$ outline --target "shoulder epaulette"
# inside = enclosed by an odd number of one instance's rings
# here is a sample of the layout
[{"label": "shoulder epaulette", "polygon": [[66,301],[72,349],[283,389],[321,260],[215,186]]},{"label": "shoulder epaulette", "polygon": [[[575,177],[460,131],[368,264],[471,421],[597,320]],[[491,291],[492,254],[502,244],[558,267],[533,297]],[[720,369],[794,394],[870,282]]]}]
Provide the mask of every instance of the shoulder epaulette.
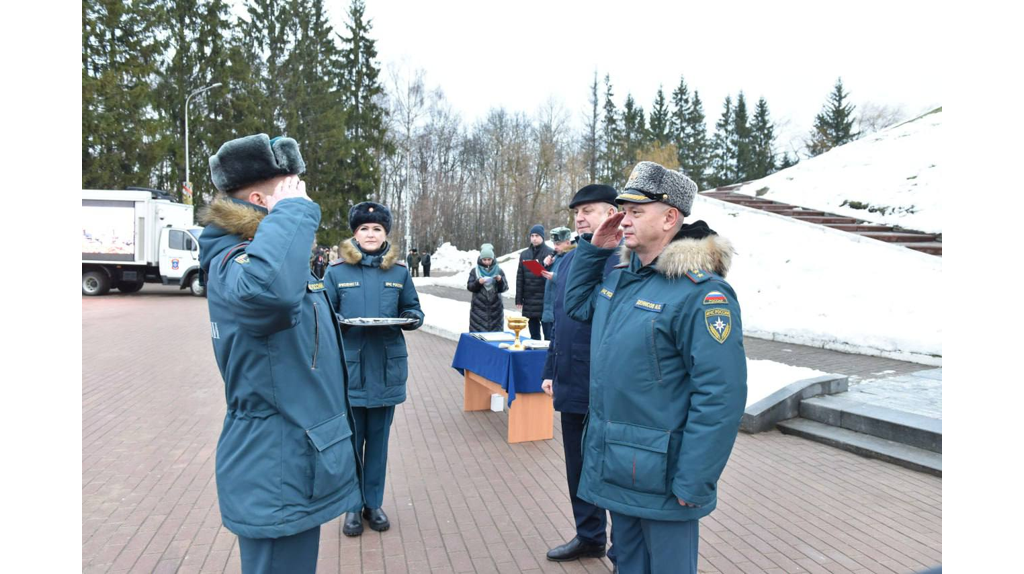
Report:
[{"label": "shoulder epaulette", "polygon": [[690,270],[685,273],[685,274],[690,280],[697,284],[704,282],[712,278],[712,274],[708,272],[698,269]]},{"label": "shoulder epaulette", "polygon": [[346,263],[344,259],[339,259],[335,261],[334,261],[329,264],[329,266],[334,266]]},{"label": "shoulder epaulette", "polygon": [[401,261],[396,261],[396,264],[405,267],[407,267],[407,265],[405,262]]},{"label": "shoulder epaulette", "polygon": [[238,244],[228,250],[220,265],[222,267],[226,264],[229,259],[238,254],[238,256],[235,260],[240,263],[248,263],[248,258],[244,251],[249,244],[249,242],[244,242],[239,244]]}]

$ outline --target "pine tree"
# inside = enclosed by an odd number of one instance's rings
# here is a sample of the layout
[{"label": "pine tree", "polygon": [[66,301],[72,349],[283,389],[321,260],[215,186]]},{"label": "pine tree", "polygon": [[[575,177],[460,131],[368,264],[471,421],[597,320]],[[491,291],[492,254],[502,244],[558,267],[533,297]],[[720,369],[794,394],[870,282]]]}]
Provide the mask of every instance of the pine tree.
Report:
[{"label": "pine tree", "polygon": [[377,193],[380,185],[380,173],[377,158],[394,152],[393,147],[386,137],[385,128],[387,117],[382,103],[384,90],[379,79],[380,71],[377,60],[376,41],[369,36],[373,23],[365,20],[365,5],[363,0],[353,0],[350,6],[346,26],[347,34],[342,37],[342,62],[345,70],[347,101],[349,110],[347,126],[348,136],[353,146],[352,171],[348,174],[350,191],[355,200],[361,200]]},{"label": "pine tree", "polygon": [[133,185],[154,186],[153,174],[164,153],[166,142],[160,121],[153,112],[154,103],[153,90],[159,68],[159,59],[165,47],[160,32],[161,9],[155,0],[142,0],[129,4],[116,0],[83,1],[82,96],[82,184],[84,188],[121,189]]},{"label": "pine tree", "polygon": [[784,152],[783,156],[779,163],[777,171],[780,171],[793,166],[797,165],[799,162],[799,156],[795,153],[792,157],[788,152]]},{"label": "pine tree", "polygon": [[663,89],[659,87],[650,116],[649,127],[650,125],[650,136],[653,141],[662,146],[670,142],[670,113],[664,96]]},{"label": "pine tree", "polygon": [[688,88],[683,77],[681,77],[679,84],[672,93],[672,109],[670,117],[669,128],[671,135],[671,140],[677,148],[679,163],[685,173],[690,174],[688,170],[692,156],[692,142],[688,133],[689,125],[688,114],[690,110],[691,102]]},{"label": "pine tree", "polygon": [[816,116],[811,133],[806,143],[807,152],[812,157],[819,155],[836,147],[854,141],[860,134],[853,131],[854,119],[853,114],[854,106],[847,102],[849,95],[844,89],[841,78],[839,78],[827,102],[820,113]]},{"label": "pine tree", "polygon": [[599,146],[598,133],[600,123],[598,89],[598,79],[596,69],[593,82],[590,88],[590,93],[589,102],[591,106],[591,111],[586,120],[585,132],[583,138],[583,153],[589,176],[589,183],[596,183],[598,174],[598,150]]},{"label": "pine tree", "polygon": [[776,158],[774,150],[775,136],[774,127],[770,119],[769,110],[765,98],[761,97],[758,102],[751,125],[751,151],[752,159],[751,170],[748,174],[748,180],[760,179],[776,171]]},{"label": "pine tree", "polygon": [[618,164],[622,181],[626,180],[632,168],[637,162],[637,158],[641,150],[649,144],[650,140],[646,126],[644,110],[641,106],[637,105],[631,94],[627,94],[622,113],[622,126],[621,153]]},{"label": "pine tree", "polygon": [[347,70],[322,0],[295,1],[290,7],[286,33],[292,45],[280,69],[282,96],[278,113],[284,124],[284,133],[296,139],[302,152],[307,171],[305,177],[308,193],[321,207],[321,228],[317,239],[323,243],[335,243],[348,231],[345,219],[350,201],[357,198],[356,175],[360,168],[352,140],[347,133],[350,107],[346,78]]},{"label": "pine tree", "polygon": [[726,96],[723,106],[723,112],[715,127],[715,131],[711,144],[711,175],[709,183],[711,187],[717,187],[737,182],[736,175],[735,159],[736,155],[735,144],[735,120],[731,96]]},{"label": "pine tree", "polygon": [[685,132],[688,149],[684,158],[686,163],[681,163],[682,170],[693,179],[701,190],[709,188],[708,173],[711,161],[710,156],[710,147],[708,142],[706,120],[698,90],[694,90],[693,95],[685,114]]},{"label": "pine tree", "polygon": [[601,178],[603,182],[618,188],[624,180],[621,176],[619,167],[621,132],[622,130],[618,111],[613,100],[614,96],[610,76],[606,75],[604,80],[605,86],[604,102],[603,107],[604,113],[601,132],[601,148],[599,156]]},{"label": "pine tree", "polygon": [[735,154],[733,161],[735,168],[735,182],[750,181],[753,168],[751,133],[749,118],[744,93],[740,91],[737,98],[733,114],[734,127],[732,131],[733,143],[732,147]]}]

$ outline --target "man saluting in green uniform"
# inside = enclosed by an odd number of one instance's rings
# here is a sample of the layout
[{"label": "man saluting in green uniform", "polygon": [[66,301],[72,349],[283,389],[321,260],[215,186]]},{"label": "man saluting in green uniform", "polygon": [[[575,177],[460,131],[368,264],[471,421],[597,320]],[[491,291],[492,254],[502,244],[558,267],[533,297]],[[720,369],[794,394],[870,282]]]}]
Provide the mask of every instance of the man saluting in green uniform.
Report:
[{"label": "man saluting in green uniform", "polygon": [[[733,448],[746,399],[746,371],[740,311],[735,292],[724,279],[734,249],[702,221],[684,225],[698,188],[688,177],[649,161],[636,165],[625,187],[615,200],[625,208],[602,223],[589,242],[581,239],[569,272],[564,303],[570,317],[592,324],[591,368],[589,417],[583,447],[583,469],[577,496],[611,512],[618,570],[623,573],[697,573],[699,519],[716,508],[716,485]],[[602,264],[624,237],[619,266],[602,280]]]},{"label": "man saluting in green uniform", "polygon": [[223,524],[239,537],[243,573],[315,573],[321,524],[362,506],[347,395],[348,380],[340,331],[323,281],[312,274],[307,260],[321,217],[320,207],[309,199],[298,176],[306,170],[295,140],[259,134],[228,141],[210,159],[212,180],[221,194],[200,217],[207,226],[201,237],[201,266],[206,275],[212,343],[225,386],[226,414],[216,454],[216,481]]}]

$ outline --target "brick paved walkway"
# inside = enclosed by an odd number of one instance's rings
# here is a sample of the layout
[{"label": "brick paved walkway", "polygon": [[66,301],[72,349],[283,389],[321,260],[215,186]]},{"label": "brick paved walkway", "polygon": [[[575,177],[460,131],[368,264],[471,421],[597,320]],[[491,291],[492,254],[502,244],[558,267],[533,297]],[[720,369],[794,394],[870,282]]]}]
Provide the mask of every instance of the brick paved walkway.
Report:
[{"label": "brick paved walkway", "polygon": [[[204,300],[149,285],[139,294],[83,299],[83,571],[88,572],[239,572],[237,539],[220,525],[213,471],[215,447],[224,411],[222,387],[213,359]],[[545,561],[545,550],[573,536],[558,423],[553,441],[509,445],[504,441],[507,413],[462,413],[462,379],[448,367],[455,343],[417,332],[408,337],[411,359],[409,400],[397,409],[392,435],[385,508],[393,521],[392,529],[382,534],[370,531],[355,540],[342,536],[338,519],[322,528],[319,572],[608,572],[606,559],[558,564]],[[912,572],[941,562],[942,480],[775,432],[741,436],[720,484],[720,509],[702,521],[700,572],[898,572]]]}]

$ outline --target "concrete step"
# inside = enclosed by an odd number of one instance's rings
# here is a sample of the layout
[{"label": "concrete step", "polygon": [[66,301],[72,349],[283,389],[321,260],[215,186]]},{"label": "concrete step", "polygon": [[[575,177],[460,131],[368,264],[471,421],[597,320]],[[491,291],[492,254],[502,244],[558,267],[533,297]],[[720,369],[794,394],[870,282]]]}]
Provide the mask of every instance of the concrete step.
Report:
[{"label": "concrete step", "polygon": [[861,232],[857,234],[883,241],[897,243],[911,243],[930,242],[935,240],[936,236],[927,234],[903,232],[885,231],[881,232]]},{"label": "concrete step", "polygon": [[917,250],[925,253],[942,256],[942,242],[926,242],[924,243],[901,243],[900,245],[907,248]]},{"label": "concrete step", "polygon": [[848,217],[829,215],[821,216],[797,214],[792,217],[812,223],[821,224],[843,223],[854,224],[863,224],[860,220]]},{"label": "concrete step", "polygon": [[835,395],[809,398],[800,402],[799,415],[806,419],[862,433],[941,454],[942,450],[942,420],[866,403],[848,398],[849,393],[842,393]]},{"label": "concrete step", "polygon": [[876,437],[802,418],[794,418],[780,423],[776,426],[782,433],[808,439],[866,457],[886,461],[906,468],[942,477],[942,455],[937,453]]},{"label": "concrete step", "polygon": [[850,232],[873,231],[891,231],[892,228],[883,225],[863,224],[836,223],[834,224],[825,224],[825,226],[838,230]]}]

